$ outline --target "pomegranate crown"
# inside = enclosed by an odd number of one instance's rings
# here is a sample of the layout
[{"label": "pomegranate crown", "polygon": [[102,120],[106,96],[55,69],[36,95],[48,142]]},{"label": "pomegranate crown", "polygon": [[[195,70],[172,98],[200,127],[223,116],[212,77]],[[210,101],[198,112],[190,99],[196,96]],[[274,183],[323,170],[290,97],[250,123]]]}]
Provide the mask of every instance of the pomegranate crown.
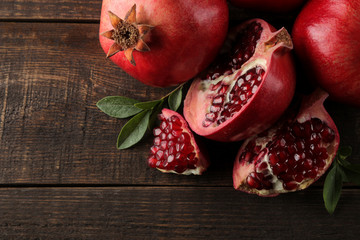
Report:
[{"label": "pomegranate crown", "polygon": [[143,37],[154,27],[146,24],[138,24],[136,20],[136,5],[135,3],[128,12],[123,20],[111,11],[108,11],[109,16],[111,24],[113,27],[113,29],[99,34],[109,39],[114,40],[114,42],[109,49],[106,57],[108,58],[114,55],[120,51],[124,51],[124,55],[131,64],[135,66],[136,64],[133,55],[133,51],[136,50],[142,52],[146,52],[151,50],[145,42],[144,43]]}]

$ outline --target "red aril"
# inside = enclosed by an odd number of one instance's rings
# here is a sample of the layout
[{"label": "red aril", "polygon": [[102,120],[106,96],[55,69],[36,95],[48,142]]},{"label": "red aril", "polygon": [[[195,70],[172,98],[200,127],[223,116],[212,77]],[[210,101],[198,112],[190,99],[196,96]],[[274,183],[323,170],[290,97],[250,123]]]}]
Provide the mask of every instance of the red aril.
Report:
[{"label": "red aril", "polygon": [[260,134],[252,137],[246,140],[241,147],[235,160],[233,171],[233,180],[234,188],[245,192],[257,194],[261,196],[274,196],[280,193],[288,192],[305,189],[306,188],[324,174],[327,169],[331,164],[336,154],[339,143],[339,135],[336,127],[333,121],[322,105],[328,94],[321,90],[318,90],[309,97],[305,97],[297,114],[290,114],[276,124],[271,128]]},{"label": "red aril", "polygon": [[204,154],[205,149],[200,149],[192,133],[183,117],[178,113],[168,109],[163,109],[162,112],[159,116],[161,122],[159,127],[153,129],[153,133],[155,137],[153,143],[148,161],[150,167],[156,168],[163,172],[170,172],[187,175],[192,174],[199,175],[208,168],[209,163]]},{"label": "red aril", "polygon": [[331,99],[352,105],[360,107],[360,21],[360,0],[311,0],[305,6],[297,18],[293,28],[294,48],[297,55],[301,61],[304,71],[310,81],[316,83],[328,92]]},{"label": "red aril", "polygon": [[209,65],[216,55],[226,36],[228,25],[228,8],[225,0],[184,0],[180,1],[162,0],[136,0],[132,1],[122,0],[103,0],[102,5],[100,24],[100,43],[107,56],[116,64],[133,77],[148,85],[160,87],[172,86],[189,80]]},{"label": "red aril", "polygon": [[270,25],[261,19],[253,19],[238,26],[231,32],[225,45],[227,49],[204,74],[193,81],[184,102],[184,116],[192,130],[198,134],[217,141],[238,141],[265,130],[281,116],[290,103],[294,93],[295,85],[295,73],[293,60],[290,51],[292,47],[291,37],[284,28],[277,31]]}]

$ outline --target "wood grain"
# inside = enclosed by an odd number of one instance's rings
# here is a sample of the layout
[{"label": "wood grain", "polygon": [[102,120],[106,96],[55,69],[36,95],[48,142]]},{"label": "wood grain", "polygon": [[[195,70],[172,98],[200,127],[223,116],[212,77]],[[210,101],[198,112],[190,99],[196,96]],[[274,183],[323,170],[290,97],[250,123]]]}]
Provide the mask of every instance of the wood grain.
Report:
[{"label": "wood grain", "polygon": [[[50,23],[2,23],[0,27],[0,69],[0,121],[0,183],[5,184],[19,183],[34,184],[104,184],[185,185],[214,185],[231,186],[232,163],[240,144],[221,144],[216,148],[210,140],[205,143],[210,146],[213,165],[203,177],[185,177],[162,174],[147,167],[146,159],[151,141],[151,136],[146,137],[139,145],[129,150],[119,151],[115,148],[116,137],[125,121],[110,118],[98,110],[95,105],[98,100],[109,95],[121,95],[143,100],[157,99],[171,90],[148,87],[130,77],[105,57],[98,43],[98,28],[96,24]],[[353,145],[354,149],[353,160],[359,159],[360,150],[357,146],[360,142],[360,112],[353,108],[331,103],[328,108],[334,117],[343,136],[342,143]]]},{"label": "wood grain", "polygon": [[78,20],[99,21],[102,0],[80,0],[76,1],[70,0],[54,0],[50,1],[42,0],[2,0],[0,3],[0,19],[7,20],[5,19],[18,20],[24,19],[37,21],[42,20]]},{"label": "wood grain", "polygon": [[[96,108],[96,102],[105,96],[120,95],[131,97],[143,101],[157,99],[172,90],[148,87],[129,76],[107,59],[98,42],[98,25],[102,0],[25,0],[0,0],[0,215],[0,239],[214,239],[357,239],[360,222],[360,191],[358,187],[346,185],[334,216],[329,216],[324,207],[322,196],[323,178],[305,191],[279,196],[275,198],[264,198],[235,191],[232,187],[232,163],[240,143],[218,144],[204,140],[210,151],[212,165],[203,176],[179,176],[172,174],[164,174],[147,167],[146,159],[152,139],[149,135],[137,146],[121,152],[115,148],[117,135],[125,121],[108,117]],[[360,155],[360,110],[328,101],[326,106],[339,128],[342,144],[353,146],[352,162],[359,163]],[[230,7],[231,25],[246,19],[257,17],[265,19],[278,28],[285,25],[290,31],[297,12],[286,14],[274,14],[255,12]]]},{"label": "wood grain", "polygon": [[20,188],[0,189],[0,211],[2,215],[0,222],[0,231],[3,238],[11,239],[83,239],[225,239],[357,239],[360,222],[360,195],[358,191],[345,190],[334,216],[329,216],[323,207],[321,191],[307,191],[290,194],[286,194],[273,198],[264,198],[235,191],[227,187],[218,188],[198,187],[123,187],[118,188]]}]

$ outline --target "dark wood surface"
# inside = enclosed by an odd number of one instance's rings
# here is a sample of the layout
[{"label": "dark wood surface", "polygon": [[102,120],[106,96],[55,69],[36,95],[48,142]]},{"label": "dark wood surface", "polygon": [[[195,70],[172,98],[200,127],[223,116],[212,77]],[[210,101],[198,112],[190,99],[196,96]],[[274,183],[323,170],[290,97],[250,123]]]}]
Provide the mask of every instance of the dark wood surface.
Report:
[{"label": "dark wood surface", "polygon": [[[143,100],[157,99],[172,90],[148,87],[130,77],[106,58],[98,42],[98,26],[101,0],[77,1],[67,0],[39,1],[2,0],[0,6],[0,239],[166,239],[170,238],[185,239],[356,239],[360,223],[360,189],[352,184],[346,185],[334,216],[327,215],[322,200],[323,178],[305,191],[282,195],[275,198],[262,198],[235,191],[232,187],[232,165],[239,143],[222,144],[216,149],[210,141],[212,165],[203,176],[179,176],[171,174],[163,174],[146,166],[146,159],[151,142],[151,136],[146,137],[140,144],[128,150],[118,151],[115,146],[117,135],[125,121],[108,117],[96,108],[96,102],[107,95],[121,95]],[[360,153],[360,110],[355,108],[332,102],[326,104],[340,131],[342,144],[353,146],[352,162],[359,163]],[[277,26],[284,25],[291,28],[296,12],[289,15],[273,15],[232,9],[231,17],[237,21],[252,17],[262,17]]]}]

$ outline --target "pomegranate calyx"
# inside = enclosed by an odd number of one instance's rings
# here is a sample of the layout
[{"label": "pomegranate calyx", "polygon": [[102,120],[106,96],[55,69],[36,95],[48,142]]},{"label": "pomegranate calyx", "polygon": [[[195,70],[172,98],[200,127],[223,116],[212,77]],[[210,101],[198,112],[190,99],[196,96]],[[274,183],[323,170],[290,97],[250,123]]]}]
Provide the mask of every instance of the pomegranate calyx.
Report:
[{"label": "pomegranate calyx", "polygon": [[114,29],[99,34],[109,39],[114,40],[113,44],[110,48],[108,52],[106,57],[108,58],[114,55],[120,51],[124,51],[124,54],[127,59],[132,65],[137,66],[133,57],[133,51],[136,50],[140,52],[145,52],[150,50],[149,46],[144,42],[143,37],[154,27],[146,24],[137,24],[136,19],[136,4],[134,4],[132,8],[128,12],[123,20],[111,11],[108,11],[109,16],[111,24]]},{"label": "pomegranate calyx", "polygon": [[277,48],[281,46],[289,50],[293,49],[293,43],[291,39],[291,37],[287,30],[283,27],[281,29],[274,33],[274,35],[268,41],[264,43],[265,47],[265,50],[267,50],[271,49],[275,47]]}]

